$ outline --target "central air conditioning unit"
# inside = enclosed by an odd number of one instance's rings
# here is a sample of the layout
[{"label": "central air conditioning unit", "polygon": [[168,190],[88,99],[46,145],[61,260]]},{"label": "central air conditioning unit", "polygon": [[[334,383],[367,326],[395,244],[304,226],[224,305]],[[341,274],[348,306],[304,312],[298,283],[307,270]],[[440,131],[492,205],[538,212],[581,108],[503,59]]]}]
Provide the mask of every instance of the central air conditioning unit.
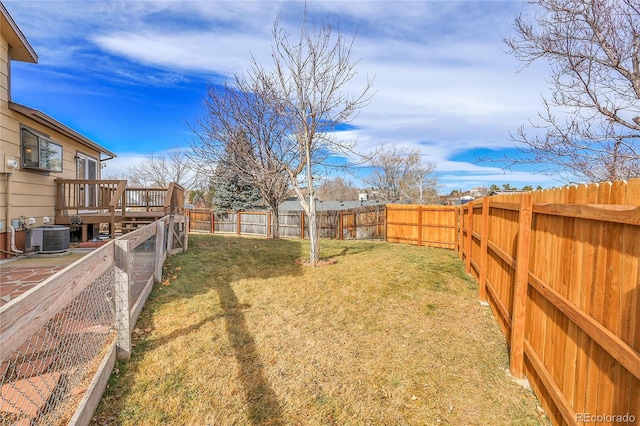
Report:
[{"label": "central air conditioning unit", "polygon": [[68,227],[60,225],[48,225],[44,226],[38,227],[31,229],[31,246],[37,253],[57,253],[66,251],[69,249],[70,239],[70,230]]}]

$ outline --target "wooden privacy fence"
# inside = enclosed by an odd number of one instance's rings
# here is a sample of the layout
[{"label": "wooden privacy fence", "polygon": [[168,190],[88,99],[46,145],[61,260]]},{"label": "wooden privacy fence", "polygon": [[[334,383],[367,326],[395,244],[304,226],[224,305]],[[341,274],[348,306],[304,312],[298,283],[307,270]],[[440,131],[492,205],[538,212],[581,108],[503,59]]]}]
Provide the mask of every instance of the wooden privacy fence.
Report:
[{"label": "wooden privacy fence", "polygon": [[456,206],[441,206],[393,204],[387,205],[385,213],[386,231],[385,235],[386,241],[453,249],[456,243]]},{"label": "wooden privacy fence", "polygon": [[[317,211],[318,230],[320,238],[341,239],[382,239],[384,235],[384,206],[374,206],[340,211]],[[206,209],[192,209],[187,211],[190,218],[190,231],[213,233],[232,233],[232,234],[270,237],[273,232],[273,215],[270,211],[248,212],[216,212]],[[296,211],[279,211],[279,237],[300,238],[308,237],[308,220],[304,212]]]},{"label": "wooden privacy fence", "polygon": [[88,425],[106,386],[117,357],[128,358],[132,350],[131,333],[155,281],[161,281],[163,263],[168,255],[188,249],[188,218],[184,216],[170,215],[106,244],[55,274],[19,297],[0,307],[0,424],[53,424]]},{"label": "wooden privacy fence", "polygon": [[[570,425],[591,423],[606,424],[625,422],[633,423],[640,419],[640,178],[628,181],[577,186],[526,193],[487,197],[462,206],[441,208],[391,205],[387,207],[387,240],[414,244],[455,247],[469,272],[479,282],[479,298],[488,303],[509,344],[511,373],[518,378],[526,376],[553,423]],[[428,233],[443,222],[442,233]]]},{"label": "wooden privacy fence", "polygon": [[479,282],[479,298],[487,300],[506,336],[510,347],[511,372],[516,378],[525,374],[554,424],[585,424],[585,413],[611,416],[628,414],[640,418],[640,241],[640,178],[630,181],[577,186],[529,193],[485,198],[458,209],[460,228],[459,252],[468,270]]}]

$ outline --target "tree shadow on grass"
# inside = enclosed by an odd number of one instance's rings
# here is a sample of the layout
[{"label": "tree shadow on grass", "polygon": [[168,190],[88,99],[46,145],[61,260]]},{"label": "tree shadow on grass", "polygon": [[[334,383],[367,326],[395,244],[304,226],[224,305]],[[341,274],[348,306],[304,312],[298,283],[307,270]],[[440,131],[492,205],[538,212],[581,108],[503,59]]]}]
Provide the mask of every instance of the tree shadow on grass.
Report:
[{"label": "tree shadow on grass", "polygon": [[274,391],[271,387],[264,375],[264,366],[261,361],[257,350],[254,338],[248,328],[246,319],[243,312],[244,306],[240,304],[236,294],[228,283],[223,283],[216,287],[225,318],[226,329],[237,360],[239,365],[239,378],[243,387],[248,408],[250,421],[255,425],[267,424],[272,425],[282,425],[282,408]]},{"label": "tree shadow on grass", "polygon": [[227,237],[195,238],[192,254],[197,261],[192,264],[184,263],[180,272],[191,274],[189,282],[189,291],[184,297],[191,297],[199,293],[216,290],[222,313],[209,319],[224,318],[226,332],[238,365],[238,379],[243,389],[249,420],[254,425],[282,425],[283,410],[276,394],[265,376],[265,369],[260,357],[256,343],[250,329],[244,312],[249,306],[240,302],[233,288],[233,283],[243,279],[262,279],[301,274],[301,268],[293,262],[303,249],[299,240],[281,240],[277,241],[246,238]]},{"label": "tree shadow on grass", "polygon": [[[142,335],[138,335],[138,346],[134,350],[134,359],[122,364],[122,370],[134,374],[138,367],[137,358],[180,337],[196,332],[208,323],[224,318],[225,330],[237,361],[238,369],[237,377],[243,389],[249,423],[256,425],[284,425],[282,404],[265,376],[265,368],[244,312],[249,306],[240,302],[233,288],[233,283],[243,279],[263,279],[302,274],[301,266],[295,264],[295,259],[300,256],[302,248],[299,240],[284,240],[276,241],[245,238],[202,236],[193,238],[188,252],[171,258],[167,263],[165,285],[156,284],[140,318],[140,327]],[[160,338],[146,340],[146,335],[153,332],[153,318],[163,305],[182,299],[186,300],[214,290],[217,294],[221,312],[174,330]],[[109,425],[122,411],[127,394],[131,391],[133,383],[123,378],[122,385],[113,384],[109,393],[121,395],[113,399],[104,413],[99,409],[97,413],[98,423],[92,424]]]}]

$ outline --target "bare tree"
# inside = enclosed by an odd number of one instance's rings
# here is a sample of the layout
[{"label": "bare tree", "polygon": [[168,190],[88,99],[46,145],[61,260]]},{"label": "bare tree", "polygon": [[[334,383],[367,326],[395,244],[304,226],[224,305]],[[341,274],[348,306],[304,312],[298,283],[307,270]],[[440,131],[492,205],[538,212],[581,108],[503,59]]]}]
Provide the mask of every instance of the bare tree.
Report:
[{"label": "bare tree", "polygon": [[215,180],[225,179],[226,172],[242,176],[244,182],[258,190],[262,199],[269,207],[273,215],[273,239],[279,238],[279,204],[286,197],[288,190],[288,175],[282,163],[285,133],[282,121],[265,100],[263,90],[256,81],[240,76],[236,76],[232,85],[226,84],[222,87],[210,86],[205,101],[205,114],[193,129],[199,138],[192,144],[192,157],[202,174],[210,176]]},{"label": "bare tree", "polygon": [[435,164],[430,162],[424,163],[422,162],[419,150],[409,150],[392,145],[389,149],[384,149],[372,158],[371,163],[373,170],[371,175],[362,180],[375,191],[379,193],[384,200],[393,201],[406,200],[421,203],[433,202],[437,197],[437,180],[433,173],[435,169]]},{"label": "bare tree", "polygon": [[319,259],[319,246],[316,211],[316,177],[319,165],[327,164],[326,160],[332,154],[341,153],[351,156],[356,142],[339,140],[335,131],[336,126],[352,121],[360,108],[364,107],[370,100],[371,79],[367,81],[364,88],[355,95],[346,94],[347,85],[357,74],[359,61],[352,59],[351,52],[354,39],[348,39],[327,24],[318,27],[314,25],[308,26],[306,14],[299,34],[296,38],[280,27],[279,21],[275,21],[273,29],[274,43],[272,47],[273,70],[267,70],[254,60],[250,75],[260,88],[260,92],[283,123],[286,135],[282,142],[280,162],[287,172],[292,187],[308,218],[310,246],[310,264],[316,266]]},{"label": "bare tree", "polygon": [[522,155],[506,159],[509,166],[522,163],[535,164],[542,167],[544,172],[561,176],[566,180],[606,181],[631,178],[640,174],[640,7],[636,0],[532,0],[537,9],[535,17],[522,13],[515,19],[516,36],[505,40],[512,54],[526,65],[538,60],[548,61],[551,68],[549,81],[553,93],[550,99],[543,99],[544,112],[538,115],[542,122],[531,123],[534,135],[528,134],[522,125],[512,138],[522,146]]},{"label": "bare tree", "polygon": [[[227,146],[231,145],[244,154],[242,164],[230,164],[250,176],[254,185],[265,190],[284,189],[277,194],[286,194],[287,183],[291,185],[308,218],[310,243],[310,263],[315,267],[319,259],[319,248],[315,202],[316,198],[315,178],[319,166],[328,164],[325,160],[332,154],[341,153],[352,156],[355,143],[339,140],[334,130],[338,125],[350,122],[358,110],[369,101],[370,80],[358,95],[352,96],[344,93],[345,87],[356,75],[358,62],[351,59],[352,40],[347,40],[328,25],[307,27],[306,14],[299,36],[294,38],[275,22],[273,29],[274,42],[272,47],[273,69],[267,69],[254,59],[250,70],[244,75],[235,77],[233,84],[220,88],[210,88],[207,100],[207,114],[198,124],[196,131],[199,137],[193,145],[193,155],[199,159],[201,165],[216,164],[222,158],[221,154]],[[277,212],[277,203],[272,204],[263,193],[267,203]]]},{"label": "bare tree", "polygon": [[341,177],[336,177],[324,180],[318,188],[319,198],[324,201],[331,200],[357,200],[360,192],[358,188],[354,186],[352,182]]},{"label": "bare tree", "polygon": [[154,153],[147,155],[143,161],[129,167],[127,172],[126,177],[130,184],[149,187],[167,188],[171,182],[177,183],[186,189],[193,189],[198,181],[198,177],[193,168],[189,157],[184,149],[173,147],[167,151],[159,153]]}]

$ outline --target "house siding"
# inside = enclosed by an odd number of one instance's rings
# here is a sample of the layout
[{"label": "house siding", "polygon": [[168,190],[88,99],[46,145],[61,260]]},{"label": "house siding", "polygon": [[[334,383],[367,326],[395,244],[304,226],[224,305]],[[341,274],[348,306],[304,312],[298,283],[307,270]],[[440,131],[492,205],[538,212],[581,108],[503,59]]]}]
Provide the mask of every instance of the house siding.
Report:
[{"label": "house siding", "polygon": [[[0,249],[8,250],[9,228],[14,220],[24,217],[28,221],[32,217],[36,222],[29,224],[29,228],[43,225],[45,216],[49,218],[52,223],[55,219],[56,178],[75,179],[77,166],[75,158],[78,152],[98,159],[98,178],[100,178],[100,163],[101,153],[111,154],[107,151],[99,151],[103,148],[89,140],[84,141],[82,136],[68,133],[74,131],[54,123],[47,125],[49,118],[43,119],[42,114],[31,117],[32,111],[23,106],[11,106],[10,79],[11,51],[16,48],[19,60],[36,63],[38,58],[25,40],[13,43],[23,43],[18,46],[10,46],[12,34],[6,31],[14,31],[8,27],[2,27],[0,34]],[[46,136],[63,148],[63,169],[62,173],[40,172],[21,168],[21,126],[26,126]],[[17,249],[23,249],[24,233],[18,232],[16,236]],[[7,160],[15,160],[20,165],[15,170],[7,167]],[[0,18],[6,23],[5,10]],[[7,255],[0,250],[0,260]]]},{"label": "house siding", "polygon": [[[0,172],[5,172],[6,155],[8,154],[8,142],[4,140],[8,132],[7,124],[9,120],[7,116],[8,112],[9,91],[8,74],[9,59],[8,52],[8,44],[4,37],[0,37]],[[2,225],[0,233],[6,232],[7,228],[6,219],[6,202],[7,174],[0,173],[0,222]],[[0,247],[4,249],[7,246],[3,244]]]},{"label": "house siding", "polygon": [[49,136],[49,138],[63,147],[63,171],[59,173],[50,172],[46,173],[32,171],[20,168],[14,171],[12,175],[12,202],[11,215],[13,220],[22,216],[36,219],[36,226],[43,224],[43,217],[50,217],[52,221],[55,216],[55,199],[56,193],[55,178],[76,179],[76,163],[74,157],[79,152],[98,158],[100,153],[83,146],[67,137],[25,117],[16,112],[9,110],[5,120],[8,124],[5,133],[3,130],[3,142],[8,148],[8,154],[19,160],[20,152],[20,126],[23,125]]},{"label": "house siding", "polygon": [[6,108],[6,105],[9,99],[8,74],[9,67],[8,66],[8,44],[3,37],[0,44],[0,99],[2,102],[3,108]]}]

